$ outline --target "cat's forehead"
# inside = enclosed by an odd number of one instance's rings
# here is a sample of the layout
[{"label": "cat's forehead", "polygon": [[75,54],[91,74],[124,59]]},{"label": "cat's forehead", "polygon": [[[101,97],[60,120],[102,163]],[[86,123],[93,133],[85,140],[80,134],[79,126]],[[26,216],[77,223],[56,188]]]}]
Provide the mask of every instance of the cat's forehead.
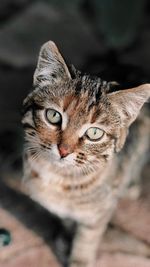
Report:
[{"label": "cat's forehead", "polygon": [[84,75],[82,76],[78,76],[78,77],[74,79],[66,80],[62,81],[59,83],[50,84],[45,87],[41,88],[37,88],[36,92],[34,94],[34,98],[49,102],[54,101],[54,102],[58,102],[62,100],[63,99],[67,105],[75,99],[79,99],[86,104],[86,106],[90,108],[92,105],[99,104],[99,102],[102,102],[103,98],[101,98],[102,94],[102,93],[107,86],[107,83],[102,81],[101,79],[96,77],[92,78],[88,75]]},{"label": "cat's forehead", "polygon": [[76,126],[80,127],[84,124],[89,123],[96,123],[101,124],[110,125],[112,121],[118,120],[118,116],[114,112],[113,108],[109,100],[107,92],[107,88],[108,84],[100,79],[100,78],[88,76],[89,75],[82,75],[84,76],[79,76],[74,79],[64,80],[61,82],[48,85],[43,88],[37,88],[34,93],[34,99],[37,104],[41,104],[46,109],[53,108],[60,112],[60,113],[65,114],[65,119],[67,116],[68,125],[74,125],[74,129]]},{"label": "cat's forehead", "polygon": [[106,92],[104,95],[103,91],[107,84],[102,84],[99,78],[92,79],[88,76],[85,75],[81,77],[73,80],[64,81],[60,83],[51,85],[47,85],[46,87],[42,88],[37,88],[33,94],[34,101],[38,104],[42,104],[45,108],[58,107],[62,111],[67,113],[67,114],[75,119],[75,117],[80,118],[81,122],[86,117],[88,121],[90,116],[91,121],[94,122],[98,116],[102,117],[107,116],[109,112],[111,117],[110,109],[111,109],[109,101]]}]

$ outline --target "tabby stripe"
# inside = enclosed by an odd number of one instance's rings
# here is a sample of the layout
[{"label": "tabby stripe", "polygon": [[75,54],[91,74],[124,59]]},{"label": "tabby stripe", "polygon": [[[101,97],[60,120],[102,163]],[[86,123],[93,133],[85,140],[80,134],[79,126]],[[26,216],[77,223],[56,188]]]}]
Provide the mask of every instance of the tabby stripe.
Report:
[{"label": "tabby stripe", "polygon": [[92,185],[98,178],[98,176],[94,177],[92,177],[94,178],[84,183],[79,184],[75,185],[71,186],[73,185],[67,185],[67,184],[63,186],[64,191],[80,190],[84,189],[88,189],[88,187]]},{"label": "tabby stripe", "polygon": [[41,105],[36,103],[33,101],[33,102],[29,104],[30,103],[25,104],[25,105],[22,110],[22,115],[24,116],[28,111],[33,110],[43,110],[44,108],[45,107]]},{"label": "tabby stripe", "polygon": [[29,129],[36,130],[33,126],[28,123],[23,123],[23,128],[25,129]]}]

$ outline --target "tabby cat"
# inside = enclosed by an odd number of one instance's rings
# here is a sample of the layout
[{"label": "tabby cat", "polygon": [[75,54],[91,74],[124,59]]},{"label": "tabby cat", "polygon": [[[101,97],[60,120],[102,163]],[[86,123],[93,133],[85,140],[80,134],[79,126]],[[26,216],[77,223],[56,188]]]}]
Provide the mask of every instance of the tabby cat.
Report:
[{"label": "tabby cat", "polygon": [[[148,148],[150,128],[149,120],[147,116],[138,118],[136,126],[131,127],[131,132],[127,138],[129,127],[137,117],[142,107],[150,96],[150,84],[144,84],[135,88],[122,90],[118,90],[111,91],[111,83],[103,81],[99,78],[93,78],[88,75],[83,75],[73,67],[69,69],[65,63],[56,46],[51,40],[42,46],[40,53],[36,70],[34,76],[34,89],[27,97],[24,101],[23,116],[22,122],[25,130],[24,171],[24,184],[31,198],[38,202],[47,209],[62,218],[70,218],[77,222],[77,229],[69,262],[69,267],[93,267],[96,260],[97,251],[99,247],[100,241],[115,208],[118,199],[135,175],[135,170],[139,169],[142,164],[145,153]],[[122,151],[124,145],[126,140],[126,145]]]}]

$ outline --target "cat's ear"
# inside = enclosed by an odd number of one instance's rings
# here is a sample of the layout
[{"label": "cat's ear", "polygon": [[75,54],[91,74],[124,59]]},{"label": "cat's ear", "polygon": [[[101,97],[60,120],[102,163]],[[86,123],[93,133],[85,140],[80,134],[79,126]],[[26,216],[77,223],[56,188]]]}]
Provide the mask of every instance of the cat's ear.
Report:
[{"label": "cat's ear", "polygon": [[67,67],[64,60],[58,50],[54,42],[50,41],[46,42],[41,48],[39,55],[37,66],[36,70],[35,70],[33,82],[34,86],[39,85],[42,87],[43,85],[60,82],[60,81],[65,79],[68,78],[69,78],[70,80],[71,76]]},{"label": "cat's ear", "polygon": [[147,102],[150,97],[150,84],[143,84],[143,85],[130,89],[123,90],[115,92],[108,94],[108,96],[111,102],[115,107],[118,111],[121,118],[122,126],[129,127],[131,124],[137,117],[141,109],[145,102]]}]

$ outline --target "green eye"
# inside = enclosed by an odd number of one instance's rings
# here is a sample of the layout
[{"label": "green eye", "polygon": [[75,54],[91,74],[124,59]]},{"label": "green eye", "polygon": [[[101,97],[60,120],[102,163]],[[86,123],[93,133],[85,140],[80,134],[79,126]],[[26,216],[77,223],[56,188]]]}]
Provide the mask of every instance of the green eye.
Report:
[{"label": "green eye", "polygon": [[46,117],[49,123],[50,122],[52,124],[60,124],[62,120],[62,117],[60,113],[53,109],[47,109],[46,113]]},{"label": "green eye", "polygon": [[86,135],[89,140],[93,141],[97,141],[101,139],[104,133],[104,131],[96,127],[92,127],[90,128],[86,131]]}]

